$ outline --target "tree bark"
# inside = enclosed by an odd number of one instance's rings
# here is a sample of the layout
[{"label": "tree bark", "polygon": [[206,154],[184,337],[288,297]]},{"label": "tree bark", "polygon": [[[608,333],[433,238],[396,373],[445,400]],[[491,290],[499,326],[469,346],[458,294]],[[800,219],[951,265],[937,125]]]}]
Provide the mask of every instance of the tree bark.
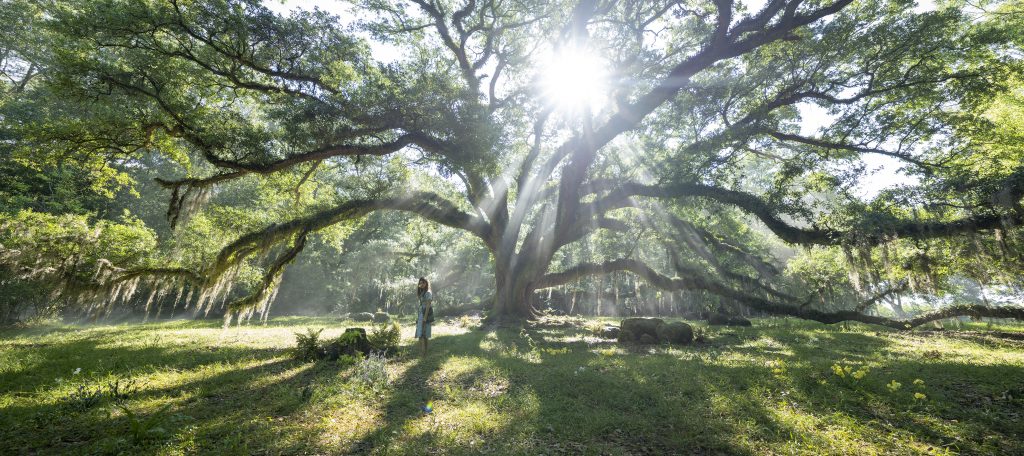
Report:
[{"label": "tree bark", "polygon": [[534,281],[529,272],[533,269],[525,265],[521,254],[503,255],[495,255],[495,289],[494,302],[489,316],[490,320],[497,323],[514,320],[529,319],[537,316]]}]

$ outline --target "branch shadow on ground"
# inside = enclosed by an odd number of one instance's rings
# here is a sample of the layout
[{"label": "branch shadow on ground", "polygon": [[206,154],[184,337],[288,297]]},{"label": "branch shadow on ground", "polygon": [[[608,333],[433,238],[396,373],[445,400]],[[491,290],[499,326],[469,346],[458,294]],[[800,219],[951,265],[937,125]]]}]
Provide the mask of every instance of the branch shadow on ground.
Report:
[{"label": "branch shadow on ground", "polygon": [[[144,388],[126,403],[134,409],[153,410],[160,404],[172,403],[166,426],[174,441],[195,440],[197,450],[230,453],[480,454],[756,454],[788,448],[830,448],[830,426],[848,430],[871,451],[899,450],[889,440],[913,437],[926,446],[954,448],[967,453],[1013,452],[1024,448],[1019,409],[1024,392],[1011,389],[1024,381],[1020,367],[936,358],[888,358],[904,340],[888,332],[807,331],[797,328],[717,329],[706,343],[682,347],[623,347],[611,342],[586,339],[579,330],[477,330],[434,338],[429,356],[418,359],[412,342],[393,364],[405,367],[381,396],[351,396],[349,368],[328,363],[305,364],[290,360],[285,349],[148,345],[127,349],[102,345],[98,335],[16,349],[37,351],[38,360],[18,372],[0,372],[0,394],[17,390],[37,395],[47,392],[53,375],[80,361],[102,360],[112,375],[145,375],[171,371],[189,373],[173,384]],[[0,413],[0,453],[135,452],[154,450],[161,442],[125,442],[126,416],[109,416],[101,410],[71,411],[59,400],[9,402]],[[831,364],[841,360],[878,365],[865,381],[843,383],[829,376]],[[909,400],[910,381],[924,377],[935,406]],[[883,384],[891,378],[904,382],[903,396],[888,393]],[[326,438],[339,427],[364,429],[348,437]],[[785,360],[789,366],[783,375],[772,373],[771,360]],[[435,413],[425,415],[420,406],[433,400]],[[130,329],[110,329],[111,337],[127,336]],[[334,417],[352,421],[332,426]],[[363,409],[344,413],[352,403]]]},{"label": "branch shadow on ground", "polygon": [[[899,396],[887,390],[884,383],[896,376],[909,386],[916,375],[930,379],[929,394],[947,396],[960,394],[955,384],[977,379],[1024,379],[1024,374],[1014,365],[969,365],[953,362],[894,360],[878,368],[867,381],[841,383],[829,377],[834,362],[866,363],[884,357],[893,349],[889,332],[818,331],[811,339],[786,335],[787,328],[774,332],[757,328],[745,330],[722,329],[710,343],[673,349],[616,349],[616,344],[574,342],[552,337],[547,341],[542,331],[526,331],[528,337],[510,330],[484,331],[437,339],[436,347],[450,346],[420,362],[394,387],[401,392],[387,400],[385,419],[374,431],[346,450],[362,454],[407,454],[426,453],[469,454],[487,451],[512,454],[556,453],[645,454],[758,454],[773,448],[836,448],[829,428],[846,423],[859,441],[878,452],[899,450],[911,440],[916,451],[944,447],[969,451],[1015,451],[1021,447],[1020,417],[1011,401],[993,405],[986,411],[916,404],[907,388]],[[481,359],[487,366],[447,380],[458,390],[473,386],[472,379],[494,368],[506,375],[508,401],[492,398],[486,402],[499,414],[508,414],[508,403],[521,403],[528,412],[515,414],[516,420],[478,432],[476,438],[458,439],[439,433],[422,432],[424,416],[418,407],[425,399],[446,398],[443,383],[428,384],[426,380],[443,372],[449,360],[468,357]],[[772,360],[788,360],[791,366],[784,375],[773,374]],[[986,446],[994,434],[1006,441],[999,447]],[[767,347],[749,345],[763,336],[771,338]],[[942,397],[956,404],[970,398]],[[998,391],[998,385],[988,385],[986,392]],[[466,423],[444,423],[453,426],[472,427]]]}]

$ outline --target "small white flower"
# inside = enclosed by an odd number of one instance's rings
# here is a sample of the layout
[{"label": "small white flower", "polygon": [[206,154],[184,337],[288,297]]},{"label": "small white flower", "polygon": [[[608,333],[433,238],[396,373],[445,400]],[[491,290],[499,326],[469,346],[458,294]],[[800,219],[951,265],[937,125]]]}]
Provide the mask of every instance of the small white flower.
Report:
[{"label": "small white flower", "polygon": [[73,371],[73,375],[77,375],[81,373],[81,368],[77,368]]}]

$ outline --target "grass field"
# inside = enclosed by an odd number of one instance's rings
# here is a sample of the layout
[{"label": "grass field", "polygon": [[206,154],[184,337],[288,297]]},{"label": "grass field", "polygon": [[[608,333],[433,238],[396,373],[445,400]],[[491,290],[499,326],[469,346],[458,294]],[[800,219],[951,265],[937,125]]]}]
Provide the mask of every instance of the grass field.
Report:
[{"label": "grass field", "polygon": [[[1004,326],[993,336],[982,327],[942,332],[897,332],[861,325],[829,326],[783,319],[757,320],[753,328],[705,328],[705,342],[685,347],[622,347],[593,337],[581,327],[485,330],[463,327],[458,320],[436,325],[430,354],[424,360],[415,355],[409,322],[404,325],[404,351],[387,363],[388,383],[363,381],[359,366],[295,362],[289,354],[297,332],[313,326],[329,337],[357,324],[328,319],[277,318],[267,324],[221,330],[219,322],[182,321],[114,326],[49,325],[0,331],[0,454],[700,454],[1024,454],[1024,343],[1016,338],[1021,327]],[[429,401],[433,413],[421,410]]]}]

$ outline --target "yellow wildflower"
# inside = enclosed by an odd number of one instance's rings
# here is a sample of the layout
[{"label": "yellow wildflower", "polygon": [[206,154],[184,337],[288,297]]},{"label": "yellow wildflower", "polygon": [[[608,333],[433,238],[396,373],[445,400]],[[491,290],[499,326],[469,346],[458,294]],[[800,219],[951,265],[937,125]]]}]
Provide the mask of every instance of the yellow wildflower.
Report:
[{"label": "yellow wildflower", "polygon": [[845,377],[845,373],[843,368],[837,364],[834,364],[832,367],[834,374],[840,377]]}]

